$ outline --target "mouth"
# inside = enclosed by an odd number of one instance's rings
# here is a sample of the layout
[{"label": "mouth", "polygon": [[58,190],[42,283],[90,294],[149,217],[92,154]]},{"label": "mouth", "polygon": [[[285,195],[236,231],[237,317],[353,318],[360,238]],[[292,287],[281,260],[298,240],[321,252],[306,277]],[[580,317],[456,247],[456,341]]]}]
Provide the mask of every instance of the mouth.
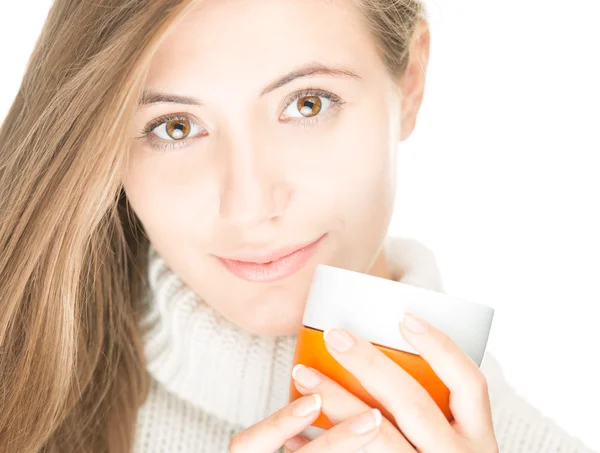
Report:
[{"label": "mouth", "polygon": [[[308,244],[292,248],[283,248],[273,252],[253,255],[248,254],[244,255],[244,260],[227,257],[215,256],[232,274],[238,277],[251,282],[271,282],[283,279],[298,272],[310,259],[315,253],[327,234],[327,232],[316,240]],[[250,261],[251,258],[257,261]]]}]

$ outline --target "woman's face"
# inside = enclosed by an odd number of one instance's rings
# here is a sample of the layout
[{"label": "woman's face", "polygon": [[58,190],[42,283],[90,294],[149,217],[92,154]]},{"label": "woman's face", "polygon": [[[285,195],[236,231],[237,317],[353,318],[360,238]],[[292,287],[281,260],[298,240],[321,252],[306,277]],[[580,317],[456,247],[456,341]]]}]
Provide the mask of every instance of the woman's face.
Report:
[{"label": "woman's face", "polygon": [[[211,306],[235,324],[252,333],[281,335],[295,332],[300,327],[305,300],[316,264],[322,263],[367,273],[378,256],[391,218],[395,195],[396,149],[401,137],[401,97],[376,52],[375,44],[357,13],[341,2],[260,0],[216,0],[199,2],[163,42],[152,60],[145,88],[149,94],[140,107],[132,126],[132,138],[148,128],[147,139],[132,139],[131,157],[124,183],[126,194],[152,243],[174,272]],[[241,261],[269,261],[271,252],[286,252],[321,238],[316,245],[270,264],[247,264],[219,259],[226,256]],[[164,97],[184,97],[188,100],[168,100]]]}]

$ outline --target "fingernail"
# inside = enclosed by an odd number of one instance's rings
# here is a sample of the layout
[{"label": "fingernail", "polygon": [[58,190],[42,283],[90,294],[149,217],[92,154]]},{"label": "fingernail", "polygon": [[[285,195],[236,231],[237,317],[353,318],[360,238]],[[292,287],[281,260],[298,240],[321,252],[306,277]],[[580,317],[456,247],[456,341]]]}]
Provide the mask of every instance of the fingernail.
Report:
[{"label": "fingernail", "polygon": [[353,433],[360,435],[365,434],[374,430],[380,425],[382,421],[382,417],[381,412],[377,409],[372,409],[372,410],[362,415],[350,424],[350,428]]},{"label": "fingernail", "polygon": [[292,376],[295,381],[302,386],[308,389],[316,387],[321,381],[321,379],[318,375],[308,368],[301,364],[294,365],[292,372]]},{"label": "fingernail", "polygon": [[415,333],[423,333],[427,331],[426,325],[418,318],[416,316],[409,313],[405,313],[402,322],[407,329]]},{"label": "fingernail", "polygon": [[284,446],[289,450],[293,452],[299,449],[299,448],[303,446],[303,443],[296,437],[292,437],[284,443]]},{"label": "fingernail", "polygon": [[345,352],[349,350],[354,344],[354,340],[346,333],[340,329],[334,328],[336,329],[329,329],[325,330],[324,334],[325,342],[329,345],[335,350],[339,352]]},{"label": "fingernail", "polygon": [[296,401],[293,408],[293,415],[298,416],[305,417],[316,411],[320,410],[321,406],[321,398],[319,394],[312,394],[301,398]]}]

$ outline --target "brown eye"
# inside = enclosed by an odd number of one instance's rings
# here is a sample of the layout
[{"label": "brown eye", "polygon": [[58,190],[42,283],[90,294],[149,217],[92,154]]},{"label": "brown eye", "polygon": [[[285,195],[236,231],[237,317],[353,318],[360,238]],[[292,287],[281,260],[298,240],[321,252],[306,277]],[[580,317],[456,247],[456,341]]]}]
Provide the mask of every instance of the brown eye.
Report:
[{"label": "brown eye", "polygon": [[322,107],[322,103],[319,96],[305,96],[298,99],[297,104],[298,111],[305,117],[311,117],[317,115],[320,111]]},{"label": "brown eye", "polygon": [[177,140],[185,139],[189,134],[191,127],[189,121],[184,119],[178,119],[176,120],[172,120],[165,123],[166,132],[170,138]]}]

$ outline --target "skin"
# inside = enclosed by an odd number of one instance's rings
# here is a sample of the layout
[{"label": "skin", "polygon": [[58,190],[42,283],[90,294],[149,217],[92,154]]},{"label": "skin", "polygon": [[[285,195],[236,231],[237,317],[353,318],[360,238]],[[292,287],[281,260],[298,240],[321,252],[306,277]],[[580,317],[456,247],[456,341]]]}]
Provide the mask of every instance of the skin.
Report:
[{"label": "skin", "polygon": [[[499,448],[495,436],[487,382],[479,367],[446,335],[424,320],[414,317],[423,329],[411,330],[411,323],[399,323],[399,332],[421,355],[450,390],[450,406],[454,419],[450,424],[425,389],[410,375],[369,342],[353,333],[339,329],[332,329],[325,332],[327,350],[338,362],[356,376],[363,387],[393,415],[392,421],[380,416],[379,424],[368,406],[329,378],[313,369],[305,367],[294,373],[296,387],[304,396],[276,412],[266,419],[236,434],[231,440],[230,451],[234,453],[262,453],[276,450],[283,444],[287,450],[303,453],[364,451],[370,453],[499,453]],[[313,422],[322,411],[335,425],[313,440],[308,440],[299,433]],[[299,415],[294,411],[297,407],[314,402],[314,394],[319,395],[320,405],[313,405],[313,411]],[[348,336],[352,341],[343,348],[339,347],[339,341],[335,341],[336,333]],[[358,427],[363,429],[359,432],[354,431]]]},{"label": "skin", "polygon": [[[386,278],[390,275],[382,245],[392,216],[396,187],[396,158],[398,145],[412,133],[422,98],[429,47],[429,31],[423,22],[413,64],[403,80],[392,80],[377,52],[374,41],[358,15],[345,1],[291,1],[203,0],[164,40],[151,61],[145,89],[197,98],[202,106],[168,103],[141,105],[132,123],[132,138],[162,114],[182,114],[192,126],[183,140],[168,134],[165,121],[154,130],[150,140],[167,145],[186,143],[183,147],[155,149],[144,139],[132,139],[129,164],[123,183],[131,205],[155,248],[182,280],[222,315],[248,332],[264,335],[292,334],[299,330],[306,297],[316,263],[323,263]],[[272,283],[249,282],[232,275],[212,254],[224,255],[257,248],[266,250],[311,241],[326,233],[326,237],[311,260],[296,274]],[[296,79],[261,96],[262,89],[285,74],[312,63],[351,69],[358,77],[318,74]],[[296,101],[285,107],[291,95],[311,88],[335,95],[345,102],[338,107],[319,96],[323,106],[318,114],[307,118],[298,110]]]},{"label": "skin", "polygon": [[[390,279],[390,272],[382,246],[394,206],[397,145],[412,134],[423,95],[429,51],[429,28],[425,21],[419,23],[411,43],[411,57],[405,77],[393,81],[376,52],[374,40],[345,1],[297,0],[205,0],[163,41],[152,61],[146,85],[148,89],[201,99],[202,106],[163,103],[140,107],[132,125],[132,136],[163,113],[184,113],[199,123],[188,146],[160,152],[139,139],[132,141],[130,164],[124,181],[127,196],[153,244],[173,270],[213,308],[247,331],[264,335],[293,333],[300,329],[303,309],[315,264],[324,263]],[[368,432],[358,435],[351,430],[360,417],[372,416],[369,406],[317,371],[306,367],[294,375],[296,388],[305,396],[231,438],[230,452],[263,453],[282,447],[306,453],[358,451],[385,453],[497,453],[486,379],[476,364],[444,334],[426,323],[426,332],[413,333],[402,324],[398,329],[448,387],[454,422],[448,422],[422,386],[366,340],[346,331],[355,344],[344,352],[336,351],[328,333],[327,349],[394,416],[394,420],[383,419]],[[311,261],[297,274],[275,283],[251,283],[234,276],[210,255],[236,252],[260,246],[266,249],[309,241],[328,234]],[[291,94],[310,88],[332,93],[345,101],[339,109],[321,111],[322,120],[314,122],[288,116],[301,116],[297,109],[291,114],[286,102]],[[286,73],[313,62],[349,68],[360,78],[321,75],[299,78],[260,97],[263,88]],[[312,441],[300,433],[316,419],[321,410],[336,426]],[[293,412],[300,404],[316,402],[315,393],[321,404],[302,417]],[[306,376],[316,372],[318,382],[307,385]],[[169,140],[163,125],[160,139]]]}]

